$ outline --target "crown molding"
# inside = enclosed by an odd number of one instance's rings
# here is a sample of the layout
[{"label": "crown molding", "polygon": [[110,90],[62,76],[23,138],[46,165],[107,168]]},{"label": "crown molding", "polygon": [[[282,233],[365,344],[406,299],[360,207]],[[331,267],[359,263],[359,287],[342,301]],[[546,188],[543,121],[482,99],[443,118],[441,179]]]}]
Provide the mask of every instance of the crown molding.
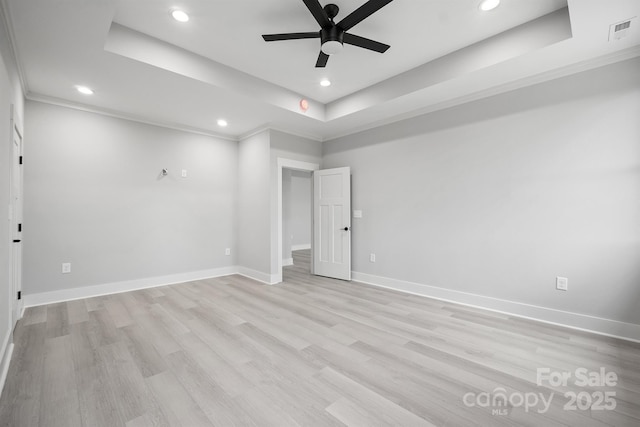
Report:
[{"label": "crown molding", "polygon": [[20,59],[16,43],[15,31],[10,16],[11,16],[9,7],[5,0],[0,0],[0,18],[2,20],[7,32],[7,36],[9,40],[10,53],[14,62],[19,81],[24,94],[29,93],[29,88],[25,73],[24,72],[24,68]]},{"label": "crown molding", "polygon": [[323,138],[317,135],[311,134],[307,134],[293,131],[275,126],[269,123],[267,123],[260,126],[238,136],[238,140],[243,140],[268,130],[270,131],[272,130],[307,139],[318,142],[322,142],[325,140]]},{"label": "crown molding", "polygon": [[238,138],[234,136],[224,135],[210,131],[210,130],[193,127],[167,122],[153,120],[140,116],[109,109],[92,106],[86,104],[78,103],[54,97],[33,93],[27,93],[25,97],[29,100],[59,106],[106,116],[140,123],[170,129],[195,134],[213,137],[234,142],[239,142]]},{"label": "crown molding", "polygon": [[380,128],[390,124],[424,115],[449,108],[505,93],[590,70],[635,58],[640,56],[640,45],[636,46],[587,60],[581,61],[559,68],[540,73],[523,78],[517,79],[466,95],[414,110],[368,124],[340,133],[334,134],[323,139],[323,142],[328,142],[374,129]]}]

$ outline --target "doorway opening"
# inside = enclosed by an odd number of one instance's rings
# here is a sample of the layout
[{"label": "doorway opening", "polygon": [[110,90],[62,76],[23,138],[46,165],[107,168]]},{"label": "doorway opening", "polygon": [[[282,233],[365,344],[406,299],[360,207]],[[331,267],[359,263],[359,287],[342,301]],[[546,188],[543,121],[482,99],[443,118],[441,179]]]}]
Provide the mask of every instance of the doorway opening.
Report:
[{"label": "doorway opening", "polygon": [[304,274],[311,274],[312,218],[312,172],[283,168],[282,179],[282,261],[283,267],[293,267],[297,271]]},{"label": "doorway opening", "polygon": [[320,169],[318,164],[292,160],[278,157],[278,188],[277,253],[279,282],[283,280],[283,266],[291,266],[300,267],[307,274],[313,273],[313,247],[312,172]]}]

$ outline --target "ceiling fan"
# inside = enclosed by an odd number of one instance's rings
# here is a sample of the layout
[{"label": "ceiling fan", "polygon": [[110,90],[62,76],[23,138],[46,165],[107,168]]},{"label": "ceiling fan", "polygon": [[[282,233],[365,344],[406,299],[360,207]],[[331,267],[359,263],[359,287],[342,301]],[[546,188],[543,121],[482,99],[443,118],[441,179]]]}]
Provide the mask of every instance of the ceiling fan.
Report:
[{"label": "ceiling fan", "polygon": [[345,43],[381,53],[385,52],[390,46],[376,41],[348,33],[347,31],[394,0],[370,0],[354,11],[336,24],[334,20],[340,10],[336,4],[328,4],[322,7],[318,0],[302,0],[320,26],[320,31],[310,32],[275,34],[262,35],[263,39],[268,42],[274,41],[321,38],[321,49],[315,67],[325,67],[330,55],[340,51]]}]

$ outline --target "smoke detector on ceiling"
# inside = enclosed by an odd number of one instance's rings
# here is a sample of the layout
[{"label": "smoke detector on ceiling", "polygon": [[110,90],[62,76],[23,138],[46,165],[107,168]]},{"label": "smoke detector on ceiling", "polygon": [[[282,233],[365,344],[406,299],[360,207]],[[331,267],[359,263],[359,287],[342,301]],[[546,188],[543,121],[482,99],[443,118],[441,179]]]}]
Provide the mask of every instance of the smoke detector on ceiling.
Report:
[{"label": "smoke detector on ceiling", "polygon": [[629,36],[631,32],[635,27],[634,25],[636,17],[635,17],[616,23],[610,25],[609,38],[609,42],[616,41],[620,40]]}]

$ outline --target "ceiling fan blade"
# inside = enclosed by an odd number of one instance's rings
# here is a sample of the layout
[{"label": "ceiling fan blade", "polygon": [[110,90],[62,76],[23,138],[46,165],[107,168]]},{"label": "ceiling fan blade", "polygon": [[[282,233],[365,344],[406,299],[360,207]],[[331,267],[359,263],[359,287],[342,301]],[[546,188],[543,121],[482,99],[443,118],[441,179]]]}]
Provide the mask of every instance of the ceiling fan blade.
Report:
[{"label": "ceiling fan blade", "polygon": [[303,32],[301,33],[294,33],[272,34],[262,35],[263,39],[268,42],[273,41],[291,40],[302,39],[320,38],[320,32]]},{"label": "ceiling fan blade", "polygon": [[329,55],[325,54],[324,52],[320,51],[317,62],[315,67],[318,68],[324,68],[326,65],[329,58]]},{"label": "ceiling fan blade", "polygon": [[394,0],[370,0],[357,9],[339,22],[337,25],[341,28],[346,31],[359,23],[388,4]]},{"label": "ceiling fan blade", "polygon": [[379,42],[362,37],[353,34],[345,33],[343,39],[344,43],[345,43],[363,48],[381,53],[383,53],[390,48],[390,46]]},{"label": "ceiling fan blade", "polygon": [[303,0],[303,1],[318,23],[322,28],[332,25],[330,20],[322,6],[320,4],[318,0]]}]

